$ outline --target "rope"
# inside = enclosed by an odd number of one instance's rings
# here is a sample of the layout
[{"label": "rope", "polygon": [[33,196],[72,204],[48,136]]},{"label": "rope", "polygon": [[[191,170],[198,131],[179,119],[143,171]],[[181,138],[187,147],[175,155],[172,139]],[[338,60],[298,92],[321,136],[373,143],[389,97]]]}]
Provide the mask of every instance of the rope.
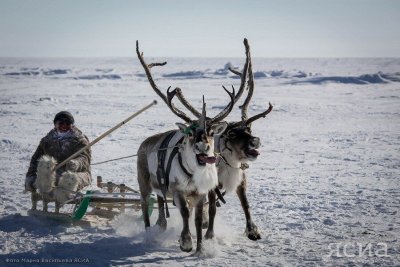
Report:
[{"label": "rope", "polygon": [[108,160],[100,162],[93,163],[90,165],[96,165],[105,163],[119,160],[133,157],[138,156],[138,154],[133,154],[135,155],[126,156],[118,158]]},{"label": "rope", "polygon": [[[92,163],[89,165],[97,165],[105,163],[119,160],[129,158],[135,157],[139,155],[140,154],[133,154],[135,155],[131,155],[118,158],[108,160],[100,162]],[[172,148],[178,147],[180,146],[171,146],[173,147],[168,147],[161,149],[156,150],[156,151],[165,150]]]}]

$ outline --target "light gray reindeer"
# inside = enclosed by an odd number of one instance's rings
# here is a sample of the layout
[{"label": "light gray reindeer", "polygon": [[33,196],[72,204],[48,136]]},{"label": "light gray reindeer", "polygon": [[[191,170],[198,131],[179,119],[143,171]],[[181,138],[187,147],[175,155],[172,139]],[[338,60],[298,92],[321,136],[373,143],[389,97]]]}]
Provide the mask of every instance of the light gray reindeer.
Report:
[{"label": "light gray reindeer", "polygon": [[189,227],[189,203],[195,207],[195,221],[197,240],[196,255],[200,255],[202,251],[202,218],[203,204],[208,191],[216,187],[218,183],[217,170],[215,165],[216,159],[214,155],[214,142],[213,135],[222,133],[227,128],[227,123],[222,121],[233,108],[235,92],[231,93],[226,90],[231,100],[227,107],[212,119],[206,117],[205,104],[203,98],[203,108],[199,120],[192,120],[186,114],[175,107],[172,103],[172,100],[178,90],[167,90],[167,95],[163,94],[154,82],[150,69],[154,66],[164,65],[167,63],[157,63],[147,64],[139,50],[138,41],[136,47],[137,54],[151,86],[163,100],[174,114],[180,118],[188,124],[177,123],[179,130],[174,130],[152,136],[146,139],[139,147],[137,164],[138,172],[138,180],[141,196],[141,206],[146,229],[150,228],[150,219],[147,211],[149,205],[148,201],[153,189],[157,194],[159,216],[156,223],[161,229],[165,229],[167,225],[165,215],[169,216],[168,207],[165,200],[167,195],[172,196],[180,212],[183,222],[183,227],[180,238],[180,249],[187,252],[192,251],[192,239]]},{"label": "light gray reindeer", "polygon": [[[267,110],[250,118],[247,115],[247,109],[253,94],[254,86],[254,82],[249,44],[246,38],[244,42],[246,53],[246,60],[242,73],[232,69],[229,69],[241,78],[241,84],[238,93],[235,97],[235,104],[243,92],[248,76],[247,86],[248,94],[241,108],[241,121],[235,122],[231,122],[221,135],[215,137],[216,152],[221,157],[217,163],[218,171],[218,179],[219,183],[218,188],[226,191],[224,192],[236,191],[246,218],[246,226],[245,231],[249,239],[253,240],[257,240],[261,238],[260,232],[251,217],[250,208],[246,193],[247,187],[247,177],[245,171],[248,166],[247,162],[256,160],[259,155],[258,149],[261,143],[259,138],[254,136],[251,131],[251,123],[260,118],[265,116],[270,113],[273,107],[270,103]],[[214,220],[216,212],[216,191],[212,190],[208,194],[209,202],[209,218],[208,227],[205,238],[209,239],[214,237]],[[189,110],[198,118],[201,114],[196,111],[184,97],[179,89],[177,96],[184,106]],[[223,199],[220,194],[219,198]]]}]

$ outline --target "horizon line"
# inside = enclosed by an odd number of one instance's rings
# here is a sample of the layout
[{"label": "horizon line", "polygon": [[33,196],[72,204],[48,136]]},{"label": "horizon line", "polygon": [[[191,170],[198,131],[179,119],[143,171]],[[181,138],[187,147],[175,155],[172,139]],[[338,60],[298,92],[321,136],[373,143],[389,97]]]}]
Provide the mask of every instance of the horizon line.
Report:
[{"label": "horizon line", "polygon": [[[321,57],[315,56],[296,56],[292,57],[286,56],[273,56],[275,57],[256,56],[251,59],[396,59],[400,59],[400,56],[319,56]],[[0,56],[0,59],[108,59],[112,58],[116,59],[131,58],[135,58],[138,56]],[[147,55],[148,58],[180,58],[185,59],[183,58],[204,59],[241,59],[244,57],[232,56],[234,57],[224,56],[213,57],[209,56],[205,57],[195,56],[151,56]]]}]

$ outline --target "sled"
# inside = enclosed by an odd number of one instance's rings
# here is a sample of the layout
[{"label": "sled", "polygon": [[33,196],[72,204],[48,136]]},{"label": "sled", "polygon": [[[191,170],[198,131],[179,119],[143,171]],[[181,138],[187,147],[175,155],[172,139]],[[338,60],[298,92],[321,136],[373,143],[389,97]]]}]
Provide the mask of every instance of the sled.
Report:
[{"label": "sled", "polygon": [[[28,211],[28,215],[39,217],[43,217],[54,220],[64,222],[74,222],[81,221],[85,216],[85,221],[89,221],[93,217],[100,217],[108,219],[114,218],[115,216],[124,212],[128,209],[141,212],[140,192],[124,184],[116,184],[112,182],[102,183],[102,176],[97,176],[97,186],[100,190],[87,190],[85,193],[77,192],[73,198],[63,204],[65,207],[69,205],[70,212],[55,212],[38,210],[34,201],[43,200],[37,192],[32,192],[32,209]],[[148,212],[151,217],[157,197],[156,195],[152,195],[149,200]]]}]

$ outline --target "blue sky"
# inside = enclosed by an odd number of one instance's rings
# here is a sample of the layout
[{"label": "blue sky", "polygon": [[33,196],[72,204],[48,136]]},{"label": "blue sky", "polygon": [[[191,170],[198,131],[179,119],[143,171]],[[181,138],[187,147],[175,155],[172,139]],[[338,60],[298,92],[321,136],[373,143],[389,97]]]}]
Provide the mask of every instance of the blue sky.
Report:
[{"label": "blue sky", "polygon": [[135,56],[135,41],[138,40],[148,56],[217,57],[241,57],[243,53],[242,39],[246,36],[249,40],[255,57],[400,57],[400,1],[378,0],[337,0],[333,1],[313,0],[279,0],[274,1],[262,0],[203,0],[199,1],[181,0],[149,0],[145,1],[127,0],[0,0],[0,57],[72,57]]}]

